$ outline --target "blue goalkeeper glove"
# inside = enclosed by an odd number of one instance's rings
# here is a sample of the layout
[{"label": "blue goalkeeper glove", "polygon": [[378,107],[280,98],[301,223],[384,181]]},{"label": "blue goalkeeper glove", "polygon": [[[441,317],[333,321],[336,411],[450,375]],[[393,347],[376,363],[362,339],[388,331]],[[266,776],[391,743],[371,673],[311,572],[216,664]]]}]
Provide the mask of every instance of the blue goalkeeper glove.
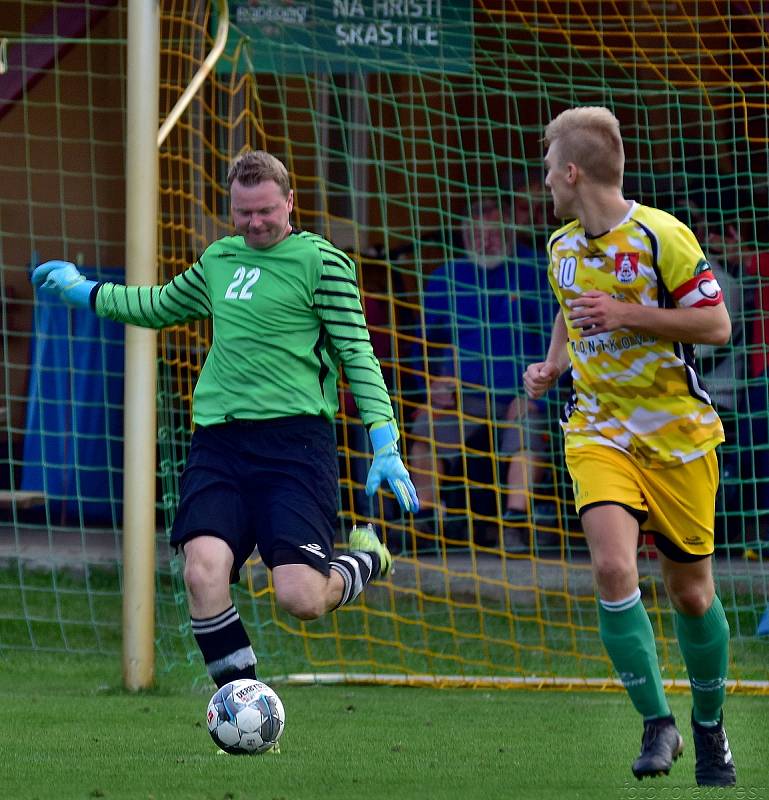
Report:
[{"label": "blue goalkeeper glove", "polygon": [[379,421],[370,426],[369,434],[374,452],[373,462],[369,471],[366,484],[366,493],[369,497],[374,495],[382,482],[386,479],[402,508],[414,514],[419,510],[419,503],[415,488],[401,459],[397,446],[399,435],[396,425],[390,421]]},{"label": "blue goalkeeper glove", "polygon": [[92,289],[97,285],[95,281],[87,280],[72,263],[60,260],[53,260],[36,267],[31,276],[31,281],[36,290],[43,290],[54,293],[68,305],[79,308],[90,308],[90,297]]}]

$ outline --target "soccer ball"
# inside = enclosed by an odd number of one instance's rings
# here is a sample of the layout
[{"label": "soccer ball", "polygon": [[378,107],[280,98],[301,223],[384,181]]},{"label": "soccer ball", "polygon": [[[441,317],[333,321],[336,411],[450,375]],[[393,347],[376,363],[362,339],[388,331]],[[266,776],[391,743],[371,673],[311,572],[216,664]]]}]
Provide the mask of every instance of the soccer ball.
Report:
[{"label": "soccer ball", "polygon": [[257,680],[239,679],[220,687],[210,700],[207,711],[207,722],[210,735],[219,748],[230,754],[239,755],[264,753],[274,746],[284,731],[285,714],[281,699],[269,686]]}]

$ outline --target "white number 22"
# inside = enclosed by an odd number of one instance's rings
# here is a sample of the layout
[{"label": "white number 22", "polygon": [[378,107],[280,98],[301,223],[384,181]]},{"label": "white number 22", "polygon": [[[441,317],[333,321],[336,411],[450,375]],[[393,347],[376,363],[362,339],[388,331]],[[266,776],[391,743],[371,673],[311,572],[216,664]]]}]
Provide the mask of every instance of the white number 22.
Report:
[{"label": "white number 22", "polygon": [[247,271],[245,267],[239,266],[235,272],[233,278],[226,291],[225,296],[226,299],[235,299],[246,300],[251,299],[252,295],[251,288],[258,280],[262,271],[257,267]]}]

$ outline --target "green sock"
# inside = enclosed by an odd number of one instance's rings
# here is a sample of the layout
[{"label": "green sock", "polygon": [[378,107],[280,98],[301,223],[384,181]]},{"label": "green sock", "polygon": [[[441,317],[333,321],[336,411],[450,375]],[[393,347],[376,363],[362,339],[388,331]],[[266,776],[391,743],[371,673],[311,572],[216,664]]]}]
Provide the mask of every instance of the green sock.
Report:
[{"label": "green sock", "polygon": [[717,595],[708,611],[701,617],[689,616],[676,611],[674,619],[677,638],[687,669],[692,691],[694,719],[700,723],[719,721],[725,695],[725,688],[728,665],[729,639],[729,626],[720,600]]},{"label": "green sock", "polygon": [[636,710],[646,719],[665,717],[671,714],[665,695],[660,672],[653,629],[647,612],[640,598],[640,589],[624,600],[611,602],[599,599],[599,629],[602,641]]}]

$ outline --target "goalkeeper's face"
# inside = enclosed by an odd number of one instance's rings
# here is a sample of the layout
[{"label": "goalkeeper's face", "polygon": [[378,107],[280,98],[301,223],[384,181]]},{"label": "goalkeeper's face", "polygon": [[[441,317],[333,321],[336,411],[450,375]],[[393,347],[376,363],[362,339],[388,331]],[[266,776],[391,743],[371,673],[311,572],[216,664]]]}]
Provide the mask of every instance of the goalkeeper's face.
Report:
[{"label": "goalkeeper's face", "polygon": [[246,186],[235,180],[231,187],[231,208],[234,224],[237,234],[242,235],[247,245],[255,249],[265,249],[273,246],[290,234],[291,228],[289,219],[293,206],[293,191],[286,197],[276,182],[271,180],[263,181],[257,184]]}]

